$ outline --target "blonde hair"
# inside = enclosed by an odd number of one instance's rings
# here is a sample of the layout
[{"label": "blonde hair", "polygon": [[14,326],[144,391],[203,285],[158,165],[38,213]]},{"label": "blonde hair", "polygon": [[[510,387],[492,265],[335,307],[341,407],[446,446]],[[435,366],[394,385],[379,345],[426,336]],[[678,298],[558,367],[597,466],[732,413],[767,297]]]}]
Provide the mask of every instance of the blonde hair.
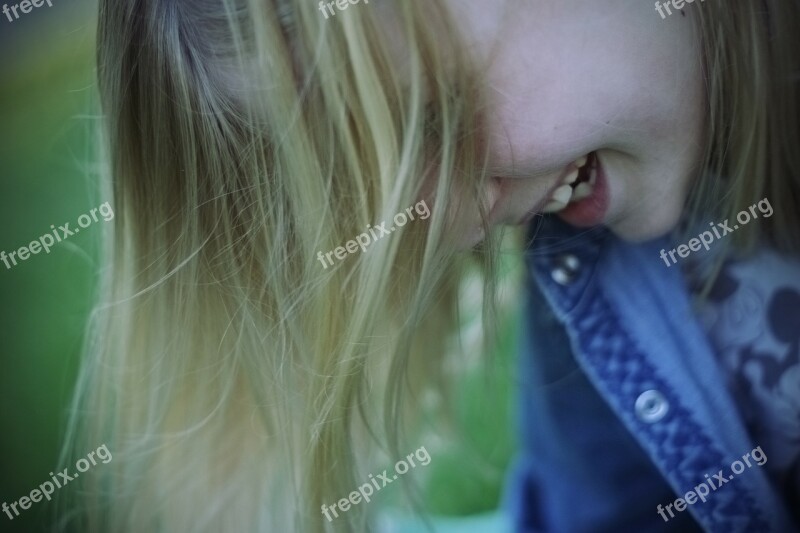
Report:
[{"label": "blonde hair", "polygon": [[[357,506],[328,524],[319,507],[348,495],[362,479],[355,472],[376,441],[394,456],[404,415],[427,382],[442,382],[441,361],[455,323],[455,293],[466,263],[444,236],[458,209],[485,211],[481,195],[485,151],[480,134],[483,96],[478,67],[466,58],[450,16],[438,2],[409,0],[390,7],[376,1],[326,21],[311,2],[128,0],[100,1],[98,68],[108,175],[116,214],[103,289],[105,301],[94,314],[92,339],[76,391],[67,454],[105,442],[116,460],[86,477],[78,518],[85,531],[311,531],[368,529],[365,505]],[[797,160],[783,142],[796,141],[796,86],[778,81],[755,89],[741,62],[753,59],[762,73],[787,74],[791,52],[771,40],[792,38],[787,18],[767,25],[748,8],[705,2],[702,26],[708,44],[711,119],[709,165],[731,177],[730,203],[737,211],[753,191],[776,199],[773,235],[785,241],[796,218]],[[416,202],[422,194],[432,199],[430,219],[406,227],[324,270],[316,258]],[[494,243],[489,239],[484,257],[489,312],[492,304]],[[379,10],[393,10],[400,35],[387,35],[375,20]],[[386,39],[406,47],[407,62],[394,65]],[[794,113],[789,118],[764,107],[769,100]],[[777,15],[787,9],[783,0],[764,0]],[[760,126],[746,135],[741,122],[753,118]]]},{"label": "blonde hair", "polygon": [[698,180],[693,192],[688,198],[687,230],[691,232],[700,224],[736,218],[736,213],[766,197],[774,209],[774,215],[738,230],[728,242],[739,252],[749,253],[763,236],[779,249],[788,252],[800,252],[800,150],[800,59],[796,52],[800,47],[800,7],[796,1],[770,0],[752,1],[742,0],[737,2],[706,2],[701,9],[691,11],[698,16],[704,45],[709,117],[706,156],[701,171],[706,179]]},{"label": "blonde hair", "polygon": [[[395,449],[407,368],[435,378],[440,354],[453,321],[453,292],[461,269],[442,234],[455,214],[442,200],[461,190],[477,191],[480,182],[478,84],[451,36],[456,36],[443,10],[435,4],[409,2],[395,8],[408,56],[407,65],[394,66],[373,15],[373,5],[327,22],[307,1],[276,4],[259,0],[197,2],[113,0],[101,2],[98,45],[99,86],[107,124],[105,133],[116,218],[105,291],[107,302],[96,311],[95,337],[78,386],[75,409],[82,414],[78,438],[106,442],[117,460],[88,485],[83,527],[91,531],[212,531],[323,530],[322,504],[338,500],[356,487],[355,459],[382,417],[367,407],[385,395],[385,445]],[[332,249],[417,202],[426,178],[435,182],[429,218],[407,226],[330,268],[321,267],[316,253]],[[360,506],[329,525],[345,531],[366,523]]]}]

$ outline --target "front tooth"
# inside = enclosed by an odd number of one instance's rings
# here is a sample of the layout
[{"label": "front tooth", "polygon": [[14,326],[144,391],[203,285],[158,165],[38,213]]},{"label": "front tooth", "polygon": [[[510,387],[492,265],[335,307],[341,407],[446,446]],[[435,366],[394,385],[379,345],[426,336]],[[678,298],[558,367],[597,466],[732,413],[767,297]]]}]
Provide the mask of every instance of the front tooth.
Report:
[{"label": "front tooth", "polygon": [[566,207],[567,203],[564,203],[556,200],[552,200],[542,209],[542,213],[550,213],[554,212],[559,211]]},{"label": "front tooth", "polygon": [[581,158],[575,161],[575,164],[577,168],[579,168],[585,165],[588,159],[587,156],[582,156]]},{"label": "front tooth", "polygon": [[569,184],[576,182],[578,178],[579,172],[576,168],[565,178],[564,183]]},{"label": "front tooth", "polygon": [[554,192],[552,196],[552,201],[557,201],[565,204],[569,203],[573,190],[571,186],[566,184],[557,188]]},{"label": "front tooth", "polygon": [[591,196],[593,191],[593,187],[586,182],[578,184],[574,189],[572,197],[572,201],[578,201]]},{"label": "front tooth", "polygon": [[572,196],[573,190],[571,186],[566,184],[557,188],[553,193],[551,199],[542,210],[543,213],[549,213],[561,210],[569,203]]}]

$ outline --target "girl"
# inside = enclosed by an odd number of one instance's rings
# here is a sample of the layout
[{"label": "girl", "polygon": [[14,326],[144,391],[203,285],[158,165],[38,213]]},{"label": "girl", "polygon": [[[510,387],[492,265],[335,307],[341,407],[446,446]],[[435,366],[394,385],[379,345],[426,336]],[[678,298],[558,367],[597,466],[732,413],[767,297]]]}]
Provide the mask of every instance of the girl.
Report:
[{"label": "girl", "polygon": [[[290,0],[100,0],[98,68],[108,175],[116,213],[102,304],[76,395],[73,435],[78,450],[106,442],[116,461],[86,478],[80,528],[91,531],[346,531],[370,529],[371,506],[362,503],[330,520],[323,511],[362,483],[377,448],[402,458],[398,435],[410,426],[422,392],[443,387],[442,361],[455,320],[456,288],[474,257],[484,267],[487,317],[492,317],[499,233],[504,226],[529,226],[526,337],[522,352],[521,457],[509,477],[506,507],[518,531],[786,530],[799,524],[789,511],[798,502],[798,349],[791,294],[776,309],[764,299],[782,289],[797,294],[798,208],[798,3],[794,0],[673,2],[670,17],[637,0],[335,2],[335,6]],[[774,214],[759,217],[699,251],[688,239],[752,206],[769,205]],[[742,300],[735,287],[763,281],[746,319],[761,323],[746,340],[721,318]],[[752,465],[699,502],[700,485],[752,449]],[[399,224],[397,215],[422,204],[430,216]],[[363,250],[347,243],[384,226]],[[756,445],[771,462],[759,467]]]}]

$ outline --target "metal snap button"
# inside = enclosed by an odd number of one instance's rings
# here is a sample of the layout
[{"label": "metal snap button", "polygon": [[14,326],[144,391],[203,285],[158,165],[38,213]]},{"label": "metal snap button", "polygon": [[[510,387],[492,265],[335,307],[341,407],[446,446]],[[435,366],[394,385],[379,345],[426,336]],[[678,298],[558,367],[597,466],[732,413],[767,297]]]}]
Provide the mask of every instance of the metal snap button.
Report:
[{"label": "metal snap button", "polygon": [[636,416],[642,421],[648,423],[654,423],[660,421],[667,413],[669,409],[669,403],[661,392],[654,390],[647,390],[638,397],[635,402],[635,408]]},{"label": "metal snap button", "polygon": [[581,266],[578,257],[573,254],[563,254],[555,258],[554,263],[555,266],[551,272],[551,276],[554,281],[561,285],[567,285],[573,282],[579,272]]}]

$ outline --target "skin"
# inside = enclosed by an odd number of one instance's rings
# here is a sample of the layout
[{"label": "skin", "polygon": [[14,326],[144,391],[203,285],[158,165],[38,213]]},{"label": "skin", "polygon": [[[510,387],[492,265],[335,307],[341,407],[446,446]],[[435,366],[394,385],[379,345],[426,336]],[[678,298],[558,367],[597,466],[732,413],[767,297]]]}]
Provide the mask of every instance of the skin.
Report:
[{"label": "skin", "polygon": [[[610,202],[603,223],[624,240],[641,241],[667,233],[678,221],[689,187],[698,170],[704,140],[705,110],[701,44],[694,25],[693,14],[704,6],[696,3],[684,9],[686,15],[661,19],[650,4],[635,0],[498,0],[490,2],[471,0],[447,0],[476,59],[484,64],[490,86],[488,124],[490,175],[487,185],[491,224],[518,224],[531,210],[541,208],[577,158],[595,150],[609,182]],[[476,208],[459,221],[460,239],[467,247],[483,239]]]}]

